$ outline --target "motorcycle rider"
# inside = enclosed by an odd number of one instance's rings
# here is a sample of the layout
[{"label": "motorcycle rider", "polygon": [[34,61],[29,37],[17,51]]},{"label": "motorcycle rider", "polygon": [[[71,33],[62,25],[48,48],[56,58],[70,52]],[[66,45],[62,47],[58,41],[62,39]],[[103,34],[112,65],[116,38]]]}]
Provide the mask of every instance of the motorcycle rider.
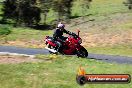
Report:
[{"label": "motorcycle rider", "polygon": [[[54,32],[53,36],[54,42],[55,40],[58,46],[57,45],[56,50],[59,51],[62,46],[62,44],[67,38],[68,37],[64,37],[63,34],[64,33],[71,35],[73,34],[73,33],[65,29],[65,25],[64,24],[60,22]],[[59,41],[58,42],[58,40],[59,40]]]}]

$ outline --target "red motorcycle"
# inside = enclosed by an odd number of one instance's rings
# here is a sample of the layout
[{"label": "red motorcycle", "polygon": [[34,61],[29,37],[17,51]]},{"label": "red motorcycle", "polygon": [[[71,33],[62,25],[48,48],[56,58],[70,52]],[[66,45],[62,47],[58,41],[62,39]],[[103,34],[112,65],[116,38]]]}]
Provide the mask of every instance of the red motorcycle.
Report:
[{"label": "red motorcycle", "polygon": [[54,41],[52,37],[46,36],[45,43],[46,41],[45,45],[46,43],[47,47],[44,47],[48,50],[49,50],[50,53],[60,53],[66,55],[77,55],[79,57],[87,57],[88,55],[88,53],[86,49],[82,46],[81,47],[82,40],[79,36],[79,32],[81,31],[78,31],[78,35],[74,33],[73,33],[66,38],[68,39],[64,40],[66,41],[62,43],[61,51],[60,49],[58,52],[56,51],[57,43],[56,42],[58,41]]}]

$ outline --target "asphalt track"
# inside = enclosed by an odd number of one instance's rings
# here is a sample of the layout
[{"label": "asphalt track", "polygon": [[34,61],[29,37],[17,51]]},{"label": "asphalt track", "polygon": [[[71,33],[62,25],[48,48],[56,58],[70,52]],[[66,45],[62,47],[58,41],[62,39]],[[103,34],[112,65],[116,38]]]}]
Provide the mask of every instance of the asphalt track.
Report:
[{"label": "asphalt track", "polygon": [[[121,56],[111,55],[96,54],[92,54],[90,52],[88,58],[98,60],[107,62],[111,63],[115,63],[114,62],[116,63],[123,64],[132,64],[132,57]],[[24,48],[17,47],[11,46],[0,46],[0,52],[4,53],[5,52],[12,53],[23,54],[28,55],[43,54],[49,54],[49,52],[45,49],[38,49]]]}]

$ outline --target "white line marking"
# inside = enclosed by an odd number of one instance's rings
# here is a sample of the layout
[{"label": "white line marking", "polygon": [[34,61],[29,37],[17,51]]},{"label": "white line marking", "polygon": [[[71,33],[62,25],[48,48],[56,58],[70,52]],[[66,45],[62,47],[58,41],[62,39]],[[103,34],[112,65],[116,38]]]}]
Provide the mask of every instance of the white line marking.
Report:
[{"label": "white line marking", "polygon": [[4,52],[0,52],[0,55],[12,55],[19,56],[17,55],[22,56],[27,56],[33,58],[36,56],[32,55],[22,54],[16,53]]}]

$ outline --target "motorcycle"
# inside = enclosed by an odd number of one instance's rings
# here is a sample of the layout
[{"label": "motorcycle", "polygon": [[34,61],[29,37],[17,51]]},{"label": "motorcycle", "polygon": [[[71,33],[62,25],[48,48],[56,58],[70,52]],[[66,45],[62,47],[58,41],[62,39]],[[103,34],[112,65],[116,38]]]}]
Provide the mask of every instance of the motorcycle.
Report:
[{"label": "motorcycle", "polygon": [[60,53],[66,55],[77,55],[79,57],[83,57],[84,58],[88,56],[88,53],[86,49],[81,45],[82,41],[82,40],[79,36],[79,32],[81,31],[78,31],[78,34],[73,33],[67,37],[67,38],[62,44],[62,46],[59,51],[56,51],[56,47],[59,47],[57,45],[57,41],[54,41],[52,37],[46,36],[45,43],[47,46],[48,47],[44,47],[51,53]]}]

